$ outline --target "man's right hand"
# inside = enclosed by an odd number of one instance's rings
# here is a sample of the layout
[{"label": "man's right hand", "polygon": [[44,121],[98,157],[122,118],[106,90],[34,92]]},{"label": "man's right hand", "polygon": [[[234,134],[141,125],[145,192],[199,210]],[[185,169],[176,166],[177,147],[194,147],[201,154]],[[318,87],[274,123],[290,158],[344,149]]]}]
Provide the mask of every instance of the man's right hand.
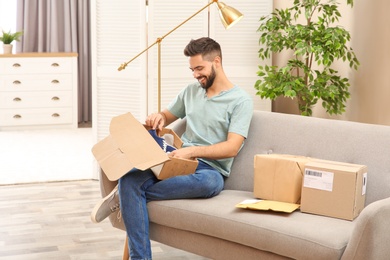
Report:
[{"label": "man's right hand", "polygon": [[145,124],[153,129],[157,129],[162,130],[166,122],[166,118],[162,112],[158,113],[155,113],[151,114],[146,118],[145,123]]}]

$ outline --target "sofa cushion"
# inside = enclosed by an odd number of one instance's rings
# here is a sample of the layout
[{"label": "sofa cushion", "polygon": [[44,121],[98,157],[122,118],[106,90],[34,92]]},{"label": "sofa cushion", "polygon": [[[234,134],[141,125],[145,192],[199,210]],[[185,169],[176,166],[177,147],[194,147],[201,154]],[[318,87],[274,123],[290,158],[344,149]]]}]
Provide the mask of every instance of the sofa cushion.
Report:
[{"label": "sofa cushion", "polygon": [[273,253],[298,259],[317,259],[339,259],[343,253],[351,234],[355,222],[320,216],[302,213],[298,210],[291,214],[266,211],[254,211],[236,208],[235,205],[243,200],[253,198],[252,192],[229,190],[223,190],[219,196],[208,199],[191,199],[148,202],[150,221],[162,225],[215,237]]}]

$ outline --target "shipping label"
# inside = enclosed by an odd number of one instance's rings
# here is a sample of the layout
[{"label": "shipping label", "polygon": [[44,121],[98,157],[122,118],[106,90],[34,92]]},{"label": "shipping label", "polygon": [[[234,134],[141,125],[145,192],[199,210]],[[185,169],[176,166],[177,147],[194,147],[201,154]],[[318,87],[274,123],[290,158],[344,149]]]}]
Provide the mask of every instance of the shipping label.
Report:
[{"label": "shipping label", "polygon": [[303,186],[309,188],[320,189],[318,190],[332,191],[333,187],[333,185],[334,173],[332,172],[323,171],[305,168],[304,182]]}]

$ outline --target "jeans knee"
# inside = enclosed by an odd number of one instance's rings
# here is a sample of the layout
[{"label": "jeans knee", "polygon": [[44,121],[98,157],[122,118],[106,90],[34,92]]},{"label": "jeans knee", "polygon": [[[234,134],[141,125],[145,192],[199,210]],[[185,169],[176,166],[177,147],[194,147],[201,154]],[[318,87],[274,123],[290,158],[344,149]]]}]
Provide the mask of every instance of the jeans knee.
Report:
[{"label": "jeans knee", "polygon": [[149,187],[159,181],[157,179],[151,170],[142,171],[140,170],[132,170],[125,175],[120,178],[119,181],[119,192],[123,194],[128,194],[139,195]]},{"label": "jeans knee", "polygon": [[204,196],[209,198],[217,195],[223,190],[224,186],[224,181],[222,175],[219,173],[215,173],[217,174],[210,174],[207,182],[205,184],[204,182],[204,187],[206,196]]}]

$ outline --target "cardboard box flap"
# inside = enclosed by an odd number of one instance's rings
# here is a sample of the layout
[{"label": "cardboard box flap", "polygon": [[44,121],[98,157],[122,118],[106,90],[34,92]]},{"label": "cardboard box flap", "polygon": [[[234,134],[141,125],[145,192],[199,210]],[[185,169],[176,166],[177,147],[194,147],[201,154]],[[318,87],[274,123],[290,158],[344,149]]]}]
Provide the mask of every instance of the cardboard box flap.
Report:
[{"label": "cardboard box flap", "polygon": [[134,168],[144,170],[169,160],[168,156],[161,148],[145,129],[129,112],[113,118],[110,125],[110,133],[114,141],[122,153],[126,156],[128,161],[131,161]]},{"label": "cardboard box flap", "polygon": [[131,169],[133,168],[133,164],[129,161],[125,155],[118,150],[118,148],[113,141],[110,135],[105,138],[93,146],[92,151],[95,158],[98,162],[100,166],[106,174],[110,181],[114,181],[118,179]]}]

